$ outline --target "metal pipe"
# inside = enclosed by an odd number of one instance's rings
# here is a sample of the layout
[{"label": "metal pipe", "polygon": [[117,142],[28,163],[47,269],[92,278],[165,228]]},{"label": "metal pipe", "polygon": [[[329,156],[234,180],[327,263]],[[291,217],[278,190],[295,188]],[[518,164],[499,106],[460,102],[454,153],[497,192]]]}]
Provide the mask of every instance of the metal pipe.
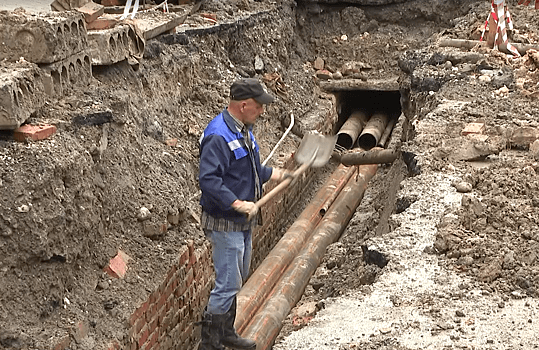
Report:
[{"label": "metal pipe", "polygon": [[312,200],[271,251],[256,270],[250,277],[240,291],[237,296],[238,307],[235,325],[239,333],[247,324],[247,320],[251,319],[276,283],[283,272],[303,246],[313,231],[316,226],[322,218],[320,212],[322,205],[328,205],[328,198],[332,197],[342,180],[349,170],[345,166],[337,168],[324,184]]},{"label": "metal pipe", "polygon": [[391,163],[398,158],[399,152],[395,150],[391,149],[386,149],[375,147],[368,151],[351,152],[341,155],[341,163],[346,166],[366,164],[378,164]]},{"label": "metal pipe", "polygon": [[346,173],[340,180],[331,196],[325,201],[320,209],[320,215],[323,216],[325,215],[328,209],[332,204],[337,196],[339,195],[343,188],[348,182],[351,176],[353,176],[357,171],[357,167],[348,167],[340,163],[339,167],[346,168]]},{"label": "metal pipe", "polygon": [[355,143],[364,126],[365,126],[368,120],[368,117],[365,112],[361,111],[355,111],[350,115],[337,134],[337,144],[347,149],[351,149]]},{"label": "metal pipe", "polygon": [[336,241],[345,229],[362,199],[368,183],[376,172],[378,165],[360,165],[358,177],[352,177],[316,228],[311,237],[280,278],[277,284],[249,324],[242,333],[242,336],[256,341],[258,350],[270,349],[279,333],[284,320],[292,308],[300,299],[312,275],[320,263],[328,245]]},{"label": "metal pipe", "polygon": [[368,150],[376,146],[382,134],[385,129],[388,122],[388,115],[381,113],[374,113],[371,117],[359,137],[358,142],[359,147],[365,149],[363,150]]},{"label": "metal pipe", "polygon": [[291,113],[290,115],[291,121],[289,126],[284,133],[281,138],[274,147],[268,156],[263,162],[262,165],[265,166],[269,160],[273,155],[276,150],[280,145],[282,142],[286,137],[293,127],[294,125],[294,115]]},{"label": "metal pipe", "polygon": [[385,147],[386,143],[390,136],[397,119],[396,117],[390,119],[383,133],[378,142],[377,146],[383,148]]}]

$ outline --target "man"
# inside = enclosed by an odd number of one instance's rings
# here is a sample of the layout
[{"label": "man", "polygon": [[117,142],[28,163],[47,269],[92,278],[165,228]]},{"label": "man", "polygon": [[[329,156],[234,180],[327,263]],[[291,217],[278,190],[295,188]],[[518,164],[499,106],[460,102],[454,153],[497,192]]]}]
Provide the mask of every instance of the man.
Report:
[{"label": "man", "polygon": [[202,193],[200,202],[202,207],[202,227],[212,244],[215,273],[215,286],[211,293],[202,321],[202,339],[198,350],[222,350],[224,346],[236,349],[256,349],[256,342],[240,337],[233,328],[236,312],[236,296],[247,277],[250,266],[252,246],[251,233],[259,218],[258,210],[254,203],[262,196],[262,184],[269,180],[281,181],[291,174],[285,170],[262,166],[259,157],[259,148],[252,133],[252,128],[256,120],[264,111],[264,105],[273,102],[274,98],[266,93],[257,79],[249,78],[239,80],[233,83],[230,89],[231,98],[228,106],[208,124],[200,140],[200,169],[199,180]]}]

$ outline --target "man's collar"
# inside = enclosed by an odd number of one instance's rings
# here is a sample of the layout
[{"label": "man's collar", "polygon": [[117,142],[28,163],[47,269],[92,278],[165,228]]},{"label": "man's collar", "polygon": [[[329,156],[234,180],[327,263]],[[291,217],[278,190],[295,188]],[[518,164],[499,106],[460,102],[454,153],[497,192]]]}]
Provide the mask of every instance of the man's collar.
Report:
[{"label": "man's collar", "polygon": [[244,128],[247,130],[251,130],[252,126],[247,125],[235,117],[225,108],[223,112],[224,119],[227,125],[231,130],[235,130],[238,132],[243,132]]}]

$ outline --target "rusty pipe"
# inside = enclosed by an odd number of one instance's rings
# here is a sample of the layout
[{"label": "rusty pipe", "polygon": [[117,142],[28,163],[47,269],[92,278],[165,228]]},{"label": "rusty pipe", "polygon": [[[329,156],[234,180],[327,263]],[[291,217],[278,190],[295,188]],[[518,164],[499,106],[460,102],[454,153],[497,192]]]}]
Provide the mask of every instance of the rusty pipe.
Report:
[{"label": "rusty pipe", "polygon": [[312,275],[320,263],[328,245],[336,241],[345,229],[360,203],[369,182],[376,172],[378,165],[360,165],[358,176],[351,178],[322,220],[317,226],[311,237],[280,278],[277,284],[249,324],[242,333],[242,336],[256,341],[258,350],[270,349],[279,333],[284,320],[292,308],[300,299]]},{"label": "rusty pipe", "polygon": [[364,126],[365,126],[368,120],[368,117],[365,112],[359,110],[354,112],[350,115],[337,134],[337,144],[347,149],[351,149],[355,143]]},{"label": "rusty pipe", "polygon": [[271,251],[256,270],[250,277],[237,295],[237,299],[238,305],[235,326],[239,333],[246,326],[247,322],[256,312],[261,304],[278,280],[279,277],[297,254],[322,217],[320,213],[321,207],[328,204],[328,200],[336,190],[344,177],[347,173],[349,169],[343,166],[337,168],[324,184],[312,200]]},{"label": "rusty pipe", "polygon": [[341,163],[346,166],[366,164],[378,164],[391,163],[398,158],[399,152],[395,150],[391,149],[385,149],[376,147],[367,151],[351,152],[341,155]]},{"label": "rusty pipe", "polygon": [[356,167],[347,167],[341,163],[338,169],[341,167],[346,168],[346,172],[344,176],[340,178],[340,180],[330,197],[329,196],[320,209],[320,215],[323,216],[325,215],[328,209],[342,190],[343,187],[347,184],[350,177],[356,173],[357,169]]},{"label": "rusty pipe", "polygon": [[381,113],[374,113],[371,117],[362,132],[358,139],[358,146],[365,150],[369,150],[377,145],[380,138],[385,129],[388,122],[388,115]]},{"label": "rusty pipe", "polygon": [[389,137],[397,120],[397,118],[390,118],[390,119],[384,131],[377,144],[377,148],[378,147],[384,148]]}]

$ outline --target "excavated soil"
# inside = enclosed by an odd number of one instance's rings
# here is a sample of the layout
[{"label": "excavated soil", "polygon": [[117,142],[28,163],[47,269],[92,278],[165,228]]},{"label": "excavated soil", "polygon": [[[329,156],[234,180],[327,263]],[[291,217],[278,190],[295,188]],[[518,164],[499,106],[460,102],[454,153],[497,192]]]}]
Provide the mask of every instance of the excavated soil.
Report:
[{"label": "excavated soil", "polygon": [[[531,53],[517,59],[484,47],[468,50],[438,46],[438,38],[477,39],[490,7],[489,1],[406,1],[380,6],[291,2],[245,1],[206,1],[199,13],[215,13],[222,23],[240,20],[240,29],[207,31],[196,35],[182,35],[181,28],[210,26],[198,13],[191,15],[176,34],[163,35],[146,43],[145,57],[135,64],[123,63],[93,69],[93,82],[86,90],[74,90],[59,100],[49,100],[28,122],[56,124],[58,131],[51,139],[25,143],[12,142],[10,132],[1,133],[0,151],[0,346],[9,349],[45,348],[59,330],[73,331],[76,320],[89,320],[89,336],[73,345],[75,349],[98,349],[107,339],[124,337],[117,326],[156,284],[187,239],[206,244],[198,223],[198,139],[206,123],[226,105],[230,83],[241,76],[258,76],[278,98],[258,121],[255,132],[265,159],[287,126],[292,112],[299,123],[269,163],[278,166],[295,148],[309,124],[307,117],[328,94],[320,90],[314,67],[316,57],[325,60],[325,68],[335,74],[346,62],[362,63],[356,79],[400,79],[403,110],[390,144],[407,152],[392,165],[381,165],[352,221],[340,240],[331,246],[299,305],[312,308],[306,317],[296,308],[287,320],[275,348],[382,349],[420,349],[428,346],[407,340],[406,333],[434,333],[422,327],[425,314],[410,312],[398,333],[376,324],[378,332],[355,330],[367,337],[322,345],[313,334],[321,331],[312,325],[326,305],[357,304],[390,287],[394,289],[392,306],[422,305],[441,325],[436,334],[467,327],[453,324],[455,317],[471,328],[465,316],[483,309],[476,290],[497,300],[491,311],[517,300],[533,314],[521,316],[526,334],[519,348],[530,349],[539,346],[527,334],[537,334],[539,269],[538,152],[529,142],[538,131],[539,58]],[[515,42],[538,44],[539,11],[508,1],[516,28],[511,34]],[[452,272],[434,279],[452,293],[444,300],[426,290],[406,288],[405,278],[424,280],[413,261],[426,262],[424,272],[431,268]],[[131,257],[126,279],[111,279],[102,269],[120,248]],[[385,253],[390,262],[383,268],[365,264],[361,244]],[[484,122],[486,139],[466,139],[460,133],[469,122]],[[364,307],[371,322],[393,315],[385,309]],[[487,332],[504,327],[506,337],[523,335],[502,323],[483,330],[477,317],[477,329]],[[466,343],[472,348],[505,348],[494,337],[486,343]],[[438,343],[432,348],[458,347],[465,336],[452,334],[451,343]],[[330,330],[334,334],[365,320],[358,316]],[[313,190],[337,164],[335,160],[319,171]],[[449,313],[448,300],[460,302],[457,316]],[[179,225],[169,218],[178,216]]]}]

